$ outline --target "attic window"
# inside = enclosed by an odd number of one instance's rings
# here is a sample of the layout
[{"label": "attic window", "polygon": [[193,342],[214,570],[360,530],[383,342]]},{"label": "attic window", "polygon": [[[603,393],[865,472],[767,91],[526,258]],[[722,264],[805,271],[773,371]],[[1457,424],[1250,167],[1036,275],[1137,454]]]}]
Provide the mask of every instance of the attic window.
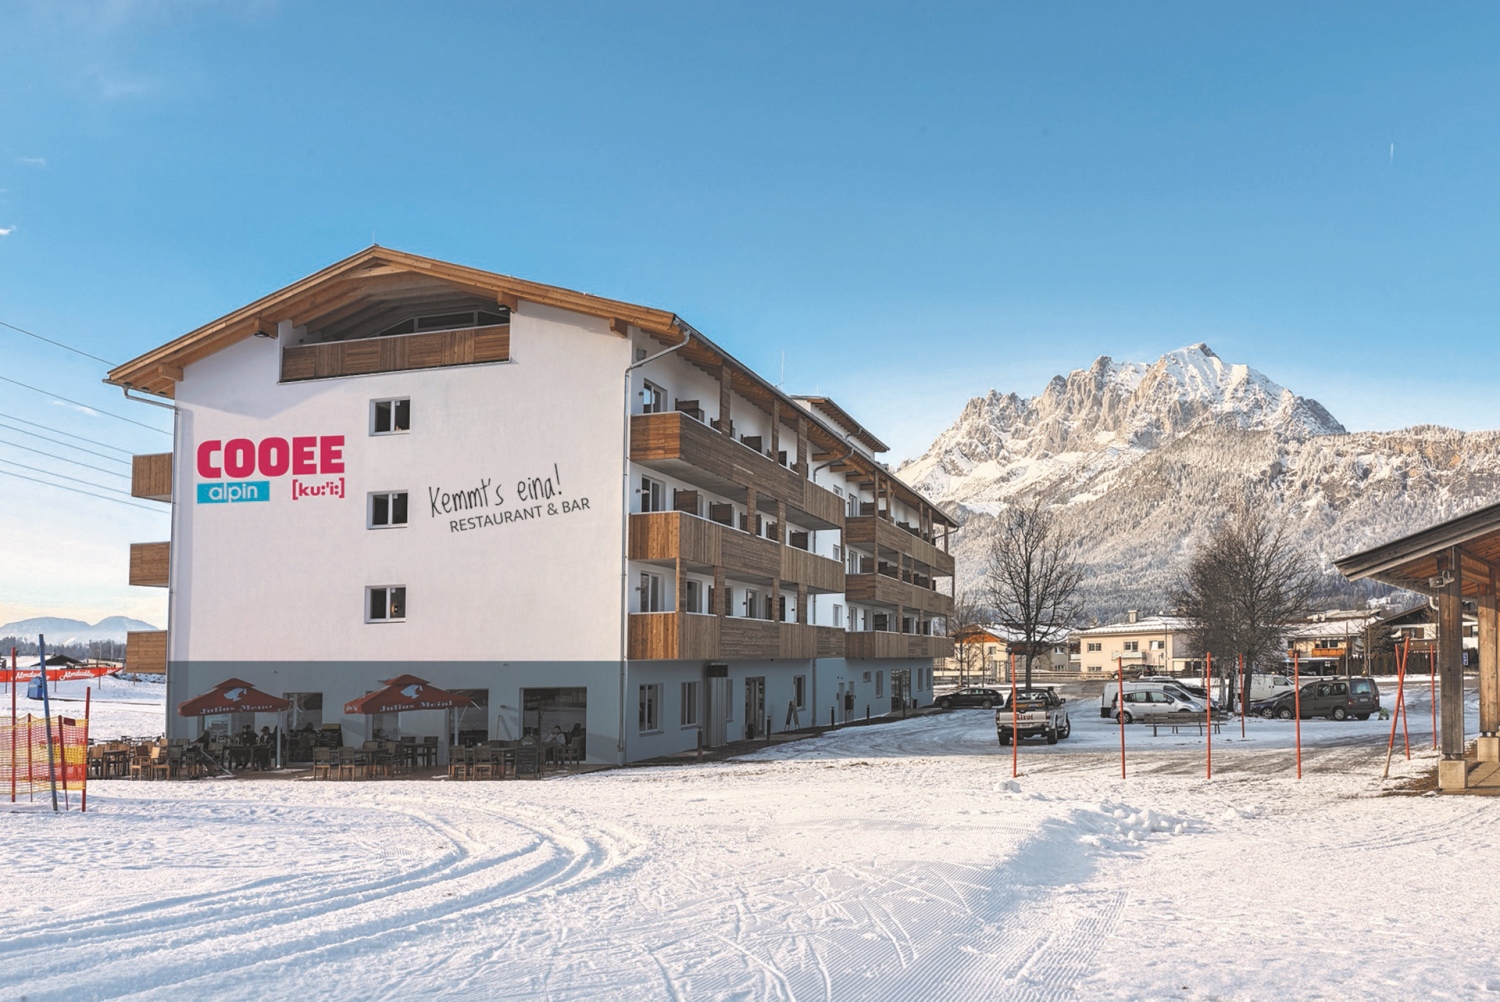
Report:
[{"label": "attic window", "polygon": [[387,336],[509,324],[509,310],[502,310],[498,312],[482,311],[470,311],[423,315],[411,318],[383,330],[377,336]]}]

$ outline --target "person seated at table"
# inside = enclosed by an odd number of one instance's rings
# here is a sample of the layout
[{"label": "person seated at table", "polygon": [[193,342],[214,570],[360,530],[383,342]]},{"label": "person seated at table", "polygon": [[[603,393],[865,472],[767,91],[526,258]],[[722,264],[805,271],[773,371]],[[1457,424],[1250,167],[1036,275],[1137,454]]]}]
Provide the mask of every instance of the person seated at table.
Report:
[{"label": "person seated at table", "polygon": [[263,745],[271,745],[274,741],[274,736],[269,726],[263,726],[259,735],[259,743]]},{"label": "person seated at table", "polygon": [[205,729],[202,734],[192,743],[206,748],[214,739],[214,734],[212,730]]}]

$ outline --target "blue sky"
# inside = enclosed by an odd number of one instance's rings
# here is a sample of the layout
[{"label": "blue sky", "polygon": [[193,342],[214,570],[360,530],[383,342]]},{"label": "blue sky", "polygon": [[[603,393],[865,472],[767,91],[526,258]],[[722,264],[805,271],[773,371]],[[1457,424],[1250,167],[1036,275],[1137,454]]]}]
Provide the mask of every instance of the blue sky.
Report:
[{"label": "blue sky", "polygon": [[[1141,360],[1198,340],[1323,403],[1352,430],[1427,423],[1500,428],[1500,405],[1471,354],[1495,333],[1500,8],[1478,4],[605,4],[159,3],[114,1],[0,5],[0,320],[121,361],[374,242],[673,310],[769,375],[784,369],[787,389],[830,393],[893,444],[893,462],[920,452],[971,396],[995,387],[1026,393],[1101,354]],[[164,594],[124,587],[124,543],[166,537],[165,517],[0,476],[0,622],[41,612],[164,618]],[[0,328],[0,373],[163,428],[168,416],[97,385],[103,366]],[[0,412],[139,452],[165,448],[164,436],[0,383]],[[0,427],[0,471],[25,463],[107,486],[117,465],[71,466],[4,443],[37,443]]]}]

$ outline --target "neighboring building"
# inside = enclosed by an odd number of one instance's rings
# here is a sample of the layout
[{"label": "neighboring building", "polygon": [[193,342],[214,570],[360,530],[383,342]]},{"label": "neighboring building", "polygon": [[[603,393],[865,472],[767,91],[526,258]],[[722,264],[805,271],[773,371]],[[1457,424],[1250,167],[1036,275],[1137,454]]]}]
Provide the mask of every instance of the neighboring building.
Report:
[{"label": "neighboring building", "polygon": [[[846,715],[889,712],[907,698],[931,700],[933,659],[950,656],[953,561],[947,547],[953,521],[874,459],[886,446],[828,398],[787,396],[673,314],[375,247],[250,304],[110,372],[109,382],[175,402],[175,452],[136,458],[133,494],[172,503],[172,542],[132,546],[131,583],[170,587],[168,632],[131,634],[127,658],[133,670],[167,669],[169,708],[233,676],[293,701],[296,723],[339,723],[352,744],[378,731],[443,735],[447,710],[407,714],[398,722],[342,714],[343,704],[406,672],[476,700],[456,726],[467,739],[510,739],[559,726],[586,738],[587,759],[603,763],[646,758],[727,740]],[[169,713],[168,734],[191,737],[197,725]]]},{"label": "neighboring building", "polygon": [[[953,634],[954,654],[938,664],[938,684],[965,685],[1002,682],[1009,679],[1011,653],[1015,653],[1017,678],[1024,678],[1024,644],[1021,639],[1002,626],[993,625],[957,631]],[[1076,674],[1079,669],[1077,642],[1071,640],[1052,646],[1045,655],[1038,655],[1033,661],[1033,673]]]},{"label": "neighboring building", "polygon": [[1117,663],[1132,672],[1157,671],[1172,673],[1201,670],[1201,661],[1193,657],[1189,649],[1187,634],[1188,624],[1185,618],[1161,615],[1142,617],[1132,610],[1125,621],[1078,631],[1073,638],[1078,644],[1078,661],[1083,677],[1100,676],[1117,671]]}]

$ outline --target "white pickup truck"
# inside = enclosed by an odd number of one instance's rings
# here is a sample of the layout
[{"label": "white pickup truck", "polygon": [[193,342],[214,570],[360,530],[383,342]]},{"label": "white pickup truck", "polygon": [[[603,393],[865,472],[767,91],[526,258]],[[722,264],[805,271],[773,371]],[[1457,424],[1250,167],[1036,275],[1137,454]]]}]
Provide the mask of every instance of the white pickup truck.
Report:
[{"label": "white pickup truck", "polygon": [[1014,738],[1040,735],[1045,736],[1048,744],[1055,744],[1058,740],[1067,738],[1072,730],[1066,707],[1066,700],[1058,696],[1052,687],[1035,687],[1016,691],[1014,711],[1008,695],[1005,703],[994,712],[999,745],[1009,746]]}]

